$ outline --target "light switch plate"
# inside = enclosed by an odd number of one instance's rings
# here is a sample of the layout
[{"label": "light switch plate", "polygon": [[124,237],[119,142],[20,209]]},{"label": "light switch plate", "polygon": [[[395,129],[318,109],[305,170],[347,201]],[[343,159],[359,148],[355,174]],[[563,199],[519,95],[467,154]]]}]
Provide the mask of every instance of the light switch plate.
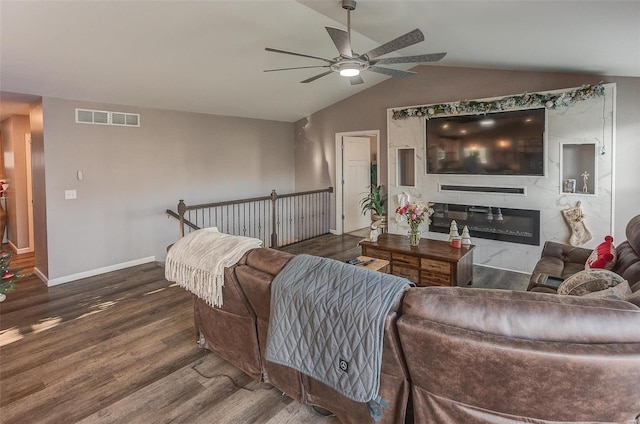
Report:
[{"label": "light switch plate", "polygon": [[65,190],[65,200],[70,200],[77,199],[77,191],[75,190]]}]

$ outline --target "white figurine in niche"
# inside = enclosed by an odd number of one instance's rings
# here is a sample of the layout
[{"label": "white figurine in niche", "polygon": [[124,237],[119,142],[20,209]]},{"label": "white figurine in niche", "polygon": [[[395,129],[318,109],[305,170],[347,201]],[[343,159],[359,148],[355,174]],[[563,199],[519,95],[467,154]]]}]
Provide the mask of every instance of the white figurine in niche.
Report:
[{"label": "white figurine in niche", "polygon": [[581,174],[581,175],[583,178],[583,190],[582,188],[583,193],[588,193],[588,189],[587,182],[589,175],[590,174],[586,171]]}]

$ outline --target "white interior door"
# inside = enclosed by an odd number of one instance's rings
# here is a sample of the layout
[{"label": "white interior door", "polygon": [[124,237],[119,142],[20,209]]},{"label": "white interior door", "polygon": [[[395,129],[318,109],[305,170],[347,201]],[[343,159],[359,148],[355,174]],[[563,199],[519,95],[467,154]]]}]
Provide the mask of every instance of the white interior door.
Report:
[{"label": "white interior door", "polygon": [[371,164],[370,141],[369,137],[359,137],[345,136],[343,139],[343,231],[348,232],[353,231],[370,226],[370,215],[363,215],[361,211],[360,202],[365,193],[369,192],[370,182],[370,168]]}]

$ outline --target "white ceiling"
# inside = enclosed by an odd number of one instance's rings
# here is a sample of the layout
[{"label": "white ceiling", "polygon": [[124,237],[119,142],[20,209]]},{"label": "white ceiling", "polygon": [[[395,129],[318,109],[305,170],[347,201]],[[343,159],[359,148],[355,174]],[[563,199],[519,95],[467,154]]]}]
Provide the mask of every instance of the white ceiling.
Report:
[{"label": "white ceiling", "polygon": [[[263,69],[321,64],[316,60],[266,52],[264,46],[330,58],[338,54],[323,26],[346,27],[346,15],[339,0],[307,0],[125,1],[0,1],[0,82],[2,118],[19,103],[13,93],[254,118],[294,121],[389,78],[366,71],[363,84],[351,87],[347,80],[334,73],[307,85],[298,82],[324,70],[309,69],[264,73]],[[582,72],[608,75],[640,77],[640,1],[559,1],[457,1],[361,0],[352,15],[352,45],[359,54],[418,27],[425,33],[426,41],[400,51],[402,55],[449,52],[439,65],[494,68]]]}]

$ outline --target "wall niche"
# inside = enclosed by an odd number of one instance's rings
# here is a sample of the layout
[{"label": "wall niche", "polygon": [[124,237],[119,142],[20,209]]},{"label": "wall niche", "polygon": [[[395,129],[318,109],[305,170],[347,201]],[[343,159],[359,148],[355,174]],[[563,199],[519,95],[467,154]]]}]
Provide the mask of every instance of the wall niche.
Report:
[{"label": "wall niche", "polygon": [[597,195],[597,173],[596,144],[592,142],[588,143],[565,142],[561,142],[560,147],[560,160],[561,190],[563,194]]}]

